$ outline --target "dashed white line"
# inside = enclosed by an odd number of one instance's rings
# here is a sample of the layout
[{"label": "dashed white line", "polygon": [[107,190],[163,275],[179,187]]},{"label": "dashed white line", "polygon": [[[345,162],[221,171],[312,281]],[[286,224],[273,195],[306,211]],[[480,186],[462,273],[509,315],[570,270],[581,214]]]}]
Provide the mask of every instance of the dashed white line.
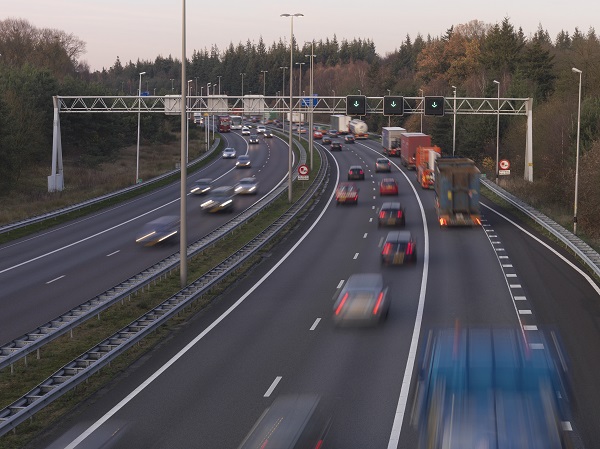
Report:
[{"label": "dashed white line", "polygon": [[355,260],[358,258],[359,254],[360,253],[355,253],[354,257],[352,258]]},{"label": "dashed white line", "polygon": [[544,348],[544,347],[543,343],[530,343],[529,345],[530,349],[535,350],[543,350]]},{"label": "dashed white line", "polygon": [[532,311],[527,309],[522,309],[524,310],[519,310],[519,314],[522,315],[531,315],[532,313]]},{"label": "dashed white line", "polygon": [[62,275],[56,278],[46,282],[46,284],[50,284],[61,279],[65,277],[67,275]]},{"label": "dashed white line", "polygon": [[277,376],[267,391],[265,392],[264,397],[269,397],[273,392],[276,387],[281,380],[282,378],[282,376]]},{"label": "dashed white line", "polygon": [[381,236],[379,243],[378,242],[378,247],[382,247],[384,240],[383,236],[382,238]]},{"label": "dashed white line", "polygon": [[526,297],[524,296],[514,296],[514,298],[517,302],[518,301],[526,300]]},{"label": "dashed white line", "polygon": [[521,284],[510,284],[509,287],[511,288],[518,289],[522,288]]},{"label": "dashed white line", "polygon": [[505,249],[503,248],[495,248],[496,251],[505,251]]},{"label": "dashed white line", "polygon": [[538,329],[537,325],[524,325],[523,328],[523,330],[528,331],[537,331]]},{"label": "dashed white line", "polygon": [[368,234],[369,233],[364,233],[363,238],[367,238]]},{"label": "dashed white line", "polygon": [[507,268],[511,268],[514,266],[511,264],[503,264],[502,267]]},{"label": "dashed white line", "polygon": [[508,256],[499,256],[499,259],[508,259]]},{"label": "dashed white line", "polygon": [[116,250],[118,251],[115,251],[111,253],[106,255],[106,257],[109,257],[116,254],[120,252],[120,250]]},{"label": "dashed white line", "polygon": [[518,276],[515,274],[509,274],[511,273],[505,275],[507,276],[505,277],[510,278],[515,278]]},{"label": "dashed white line", "polygon": [[315,329],[321,320],[321,318],[317,318],[314,322],[312,326],[310,327],[310,331],[316,330]]},{"label": "dashed white line", "polygon": [[344,283],[344,282],[343,278],[338,284],[336,288],[337,289],[341,288]]},{"label": "dashed white line", "polygon": [[369,222],[372,222],[373,220],[372,216],[370,219],[369,217]]}]

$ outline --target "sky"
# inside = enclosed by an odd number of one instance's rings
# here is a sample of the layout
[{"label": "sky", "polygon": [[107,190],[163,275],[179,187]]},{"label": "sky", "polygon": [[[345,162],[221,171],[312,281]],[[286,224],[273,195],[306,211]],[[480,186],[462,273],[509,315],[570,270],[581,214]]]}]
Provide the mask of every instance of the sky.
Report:
[{"label": "sky", "polygon": [[[554,39],[559,31],[564,30],[572,34],[576,27],[585,34],[592,27],[598,26],[600,19],[600,0],[508,0],[492,2],[483,0],[430,0],[426,2],[394,0],[306,0],[297,3],[285,0],[222,1],[208,0],[186,0],[186,52],[189,59],[194,50],[210,49],[215,44],[222,52],[232,43],[258,42],[261,36],[267,47],[280,39],[289,43],[291,19],[279,15],[285,13],[303,13],[303,17],[293,18],[294,34],[299,43],[336,37],[338,41],[359,38],[373,40],[378,53],[383,56],[399,48],[408,33],[413,41],[417,35],[437,37],[444,34],[451,26],[477,20],[490,24],[501,23],[506,16],[515,29],[522,28],[526,37],[536,32],[540,24]],[[38,28],[54,28],[73,34],[86,43],[86,52],[79,59],[87,62],[91,71],[112,67],[118,56],[124,66],[128,61],[153,60],[158,56],[182,59],[182,0],[0,0],[0,20],[11,18],[25,19]]]}]

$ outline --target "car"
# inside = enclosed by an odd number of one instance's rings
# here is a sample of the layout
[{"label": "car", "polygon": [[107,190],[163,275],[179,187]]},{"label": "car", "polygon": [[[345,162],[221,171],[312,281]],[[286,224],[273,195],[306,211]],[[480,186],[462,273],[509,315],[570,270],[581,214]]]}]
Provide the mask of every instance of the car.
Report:
[{"label": "car", "polygon": [[222,158],[235,158],[236,156],[236,151],[234,148],[228,147],[229,148],[225,148],[222,153]]},{"label": "car", "polygon": [[394,178],[383,178],[380,183],[380,195],[398,195],[398,187],[397,183]]},{"label": "car", "polygon": [[384,202],[381,207],[379,211],[378,218],[378,226],[398,226],[405,227],[405,212],[400,202]]},{"label": "car", "polygon": [[190,191],[190,193],[191,193],[195,195],[202,195],[208,193],[211,189],[211,185],[213,181],[211,178],[202,178],[195,181]]},{"label": "car", "polygon": [[337,137],[338,135],[338,130],[336,129],[329,129],[327,133],[329,136],[333,137]]},{"label": "car", "polygon": [[213,213],[221,211],[233,211],[233,198],[235,194],[234,188],[231,186],[221,186],[213,189],[206,200],[200,205],[201,209],[207,212]]},{"label": "car", "polygon": [[375,171],[378,172],[391,172],[391,165],[390,161],[386,158],[379,158],[376,160],[375,167]]},{"label": "car", "polygon": [[355,143],[355,139],[354,135],[350,134],[344,136],[344,141],[347,143]]},{"label": "car", "polygon": [[273,138],[274,136],[273,132],[269,130],[266,130],[263,134],[264,138]]},{"label": "car", "polygon": [[258,181],[253,177],[245,177],[247,178],[242,178],[234,189],[236,194],[257,194],[258,190]]},{"label": "car", "polygon": [[249,156],[247,155],[239,155],[236,162],[236,167],[239,168],[250,168],[251,166],[251,161]]},{"label": "car", "polygon": [[339,293],[333,307],[333,321],[336,326],[373,326],[378,324],[386,319],[388,315],[390,306],[390,298],[388,294],[388,288],[384,286],[382,273],[357,273],[350,276]]},{"label": "car", "polygon": [[342,146],[341,142],[336,141],[332,141],[330,145],[331,152],[332,151],[342,151]]},{"label": "car", "polygon": [[332,143],[332,139],[328,136],[323,135],[325,136],[322,137],[322,144],[330,144]]},{"label": "car", "polygon": [[415,239],[413,239],[410,231],[392,231],[388,233],[383,245],[381,253],[381,263],[386,265],[390,264],[395,265],[403,264],[408,262],[415,263],[417,259]]},{"label": "car", "polygon": [[351,166],[348,172],[348,180],[364,180],[365,178],[364,171],[361,165],[354,165],[352,166]]},{"label": "car", "polygon": [[247,126],[243,126],[241,132],[242,135],[250,135],[250,127]]},{"label": "car", "polygon": [[313,139],[314,139],[318,140],[323,138],[323,135],[321,131],[314,131],[313,134]]},{"label": "car", "polygon": [[177,234],[179,232],[180,222],[179,216],[163,216],[147,223],[143,226],[135,241],[145,246],[152,246],[170,239],[174,238]]},{"label": "car", "polygon": [[307,129],[303,127],[300,127],[298,131],[301,134],[305,134],[307,133]]},{"label": "car", "polygon": [[259,142],[259,138],[257,134],[251,134],[248,141],[250,145],[251,144],[258,144]]},{"label": "car", "polygon": [[331,425],[331,415],[318,394],[288,394],[277,397],[270,406],[260,417],[237,449],[267,449],[271,448],[290,449],[321,448]]},{"label": "car", "polygon": [[348,204],[348,203],[356,205],[358,201],[359,191],[358,187],[354,183],[348,182],[342,182],[337,186],[335,195],[336,199],[336,205],[343,204]]},{"label": "car", "polygon": [[266,132],[266,128],[265,125],[258,125],[256,128],[256,132],[259,134]]}]

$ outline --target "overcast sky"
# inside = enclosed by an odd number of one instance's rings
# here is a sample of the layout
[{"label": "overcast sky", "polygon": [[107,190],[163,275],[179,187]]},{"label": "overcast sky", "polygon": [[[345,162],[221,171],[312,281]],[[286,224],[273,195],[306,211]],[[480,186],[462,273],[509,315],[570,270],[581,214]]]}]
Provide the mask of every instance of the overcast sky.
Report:
[{"label": "overcast sky", "polygon": [[[502,1],[462,0],[447,1],[431,0],[426,2],[393,0],[306,0],[302,2],[255,0],[247,1],[187,0],[187,53],[189,58],[194,49],[210,49],[214,43],[222,51],[231,43],[258,42],[261,35],[267,47],[282,38],[289,43],[290,18],[279,17],[281,13],[303,13],[304,17],[294,18],[294,33],[299,43],[337,36],[338,40],[359,38],[372,39],[380,56],[395,51],[408,34],[413,38],[419,33],[423,36],[440,36],[450,27],[476,19],[490,24],[499,23],[507,16],[515,29],[522,28],[526,36],[533,34],[541,23],[553,40],[561,29],[572,34],[576,27],[585,33],[600,22],[600,0],[506,0]],[[92,71],[111,67],[118,56],[123,64],[140,59],[153,61],[158,55],[181,59],[182,0],[0,0],[0,19],[13,18],[25,19],[38,28],[54,28],[73,34],[86,43],[86,52],[81,59],[87,61]],[[419,3],[428,5],[416,7]]]}]

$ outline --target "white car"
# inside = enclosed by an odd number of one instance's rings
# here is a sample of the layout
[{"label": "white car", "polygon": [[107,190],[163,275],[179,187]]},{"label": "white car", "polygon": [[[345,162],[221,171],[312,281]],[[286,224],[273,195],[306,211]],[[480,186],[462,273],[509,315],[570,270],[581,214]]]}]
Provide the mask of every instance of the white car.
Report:
[{"label": "white car", "polygon": [[233,148],[228,147],[230,148],[225,148],[222,154],[222,158],[235,158],[236,156],[236,150]]},{"label": "white car", "polygon": [[242,127],[241,134],[244,135],[250,135],[250,130],[247,126],[243,126],[245,127]]},{"label": "white car", "polygon": [[258,125],[256,129],[256,132],[260,134],[261,133],[265,133],[266,131],[266,127],[263,125]]},{"label": "white car", "polygon": [[238,184],[235,188],[235,194],[257,194],[258,185],[258,181],[252,177],[247,177],[240,180]]}]

